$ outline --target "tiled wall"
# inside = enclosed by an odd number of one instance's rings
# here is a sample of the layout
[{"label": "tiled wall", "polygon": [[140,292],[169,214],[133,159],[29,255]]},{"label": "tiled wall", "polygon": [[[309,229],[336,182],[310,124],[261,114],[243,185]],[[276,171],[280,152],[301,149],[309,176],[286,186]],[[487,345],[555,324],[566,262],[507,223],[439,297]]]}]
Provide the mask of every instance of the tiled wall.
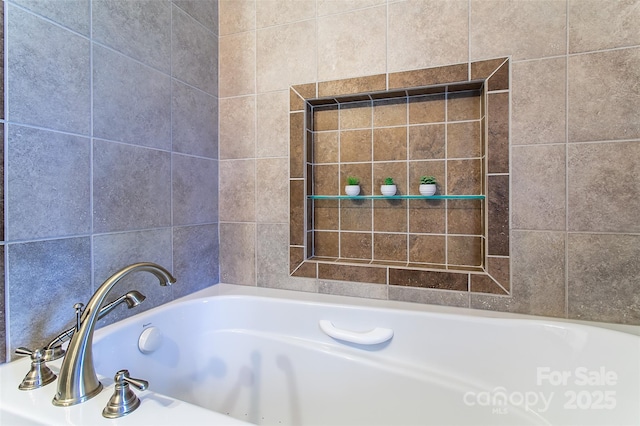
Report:
[{"label": "tiled wall", "polygon": [[[135,287],[148,297],[136,311],[149,308],[213,284],[219,281],[217,192],[218,188],[218,90],[217,67],[218,31],[217,2],[201,0],[149,1],[78,0],[65,2],[16,0],[3,2],[6,20],[7,114],[4,126],[7,150],[6,222],[2,248],[6,251],[6,283],[2,290],[7,329],[0,338],[7,341],[7,358],[16,347],[42,345],[73,320],[73,303],[86,302],[98,285],[123,266],[139,261],[154,261],[170,269],[179,281],[171,287],[161,288],[154,277],[135,273],[120,282],[111,297]],[[127,315],[123,307],[110,320]]]},{"label": "tiled wall", "polygon": [[[640,36],[634,23],[640,20],[639,1],[542,0],[514,2],[496,0],[310,1],[220,0],[220,190],[221,280],[225,282],[378,298],[386,298],[542,315],[639,324],[640,230],[636,213],[640,208],[640,188],[637,177],[640,164],[640,87]],[[511,57],[510,176],[501,188],[511,193],[508,233],[511,259],[511,296],[502,296],[352,282],[344,274],[340,280],[289,277],[288,152],[289,87],[298,85],[458,64],[507,56]]]}]

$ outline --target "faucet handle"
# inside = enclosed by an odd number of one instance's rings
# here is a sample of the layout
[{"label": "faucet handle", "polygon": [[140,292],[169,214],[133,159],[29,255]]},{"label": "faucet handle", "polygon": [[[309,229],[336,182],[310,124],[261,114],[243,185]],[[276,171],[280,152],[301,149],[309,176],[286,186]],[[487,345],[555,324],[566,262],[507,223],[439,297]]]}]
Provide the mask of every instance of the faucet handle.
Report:
[{"label": "faucet handle", "polygon": [[19,386],[19,390],[31,390],[39,388],[53,382],[57,377],[49,368],[45,363],[45,357],[46,351],[43,349],[38,349],[32,350],[24,347],[20,347],[15,350],[15,354],[22,356],[30,356],[31,360],[31,367],[29,372],[28,372]]},{"label": "faucet handle", "polygon": [[74,307],[76,316],[76,324],[75,331],[79,331],[81,324],[81,319],[84,308],[84,304],[82,303],[77,303],[72,307]]},{"label": "faucet handle", "polygon": [[117,372],[114,378],[115,384],[115,390],[107,405],[103,410],[102,415],[107,418],[118,418],[128,414],[140,406],[140,400],[130,388],[129,385],[141,390],[146,390],[149,384],[148,381],[129,377],[129,371],[125,369]]}]

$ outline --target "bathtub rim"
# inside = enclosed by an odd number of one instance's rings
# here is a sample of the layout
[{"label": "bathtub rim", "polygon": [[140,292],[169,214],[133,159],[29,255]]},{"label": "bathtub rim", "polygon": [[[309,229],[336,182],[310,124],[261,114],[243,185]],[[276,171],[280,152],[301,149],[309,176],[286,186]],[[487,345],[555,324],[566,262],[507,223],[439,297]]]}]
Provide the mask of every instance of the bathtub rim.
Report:
[{"label": "bathtub rim", "polygon": [[590,321],[557,317],[485,310],[469,308],[428,304],[400,301],[328,294],[303,291],[223,283],[219,283],[169,302],[168,304],[178,303],[184,301],[209,297],[224,296],[251,296],[317,303],[324,303],[351,306],[378,308],[414,312],[423,312],[449,314],[483,318],[519,319],[543,322],[573,324],[604,329],[640,336],[640,325],[635,325]]}]

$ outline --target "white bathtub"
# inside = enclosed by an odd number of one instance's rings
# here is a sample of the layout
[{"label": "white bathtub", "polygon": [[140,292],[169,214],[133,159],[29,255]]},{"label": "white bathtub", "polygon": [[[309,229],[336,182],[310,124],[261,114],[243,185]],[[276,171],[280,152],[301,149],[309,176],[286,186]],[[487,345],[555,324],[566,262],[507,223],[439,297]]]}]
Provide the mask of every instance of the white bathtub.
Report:
[{"label": "white bathtub", "polygon": [[[551,424],[556,425],[640,425],[640,337],[632,334],[564,322],[521,319],[509,315],[480,313],[464,310],[286,292],[219,286],[217,290],[157,308],[96,332],[94,355],[97,373],[110,379],[120,369],[127,368],[133,377],[149,380],[151,390],[139,393],[143,403],[137,411],[115,422],[119,424],[172,424],[178,418],[180,424],[233,424],[236,419],[256,424],[277,425],[501,425]],[[40,423],[79,424],[114,423],[99,416],[102,408],[96,400],[108,400],[112,386],[91,401],[72,408],[53,407],[50,402],[56,384],[31,392],[17,392],[17,384],[26,371],[23,364],[16,383],[7,383],[6,373],[2,377],[2,409],[11,397],[12,414],[25,415],[15,406],[21,399],[33,401],[35,394],[47,394],[44,418],[32,412],[40,403],[31,403],[31,419]],[[147,354],[140,352],[139,341],[142,332],[163,337],[147,340]],[[15,392],[4,392],[8,386],[15,386]],[[16,363],[0,368],[0,373]]]}]

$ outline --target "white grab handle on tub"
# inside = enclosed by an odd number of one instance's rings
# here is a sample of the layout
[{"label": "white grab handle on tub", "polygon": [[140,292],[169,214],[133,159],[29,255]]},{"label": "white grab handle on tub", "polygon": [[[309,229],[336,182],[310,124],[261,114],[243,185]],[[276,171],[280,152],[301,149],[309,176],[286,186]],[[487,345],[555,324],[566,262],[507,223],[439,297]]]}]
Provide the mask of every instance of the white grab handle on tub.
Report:
[{"label": "white grab handle on tub", "polygon": [[382,328],[375,328],[372,330],[365,332],[356,332],[337,328],[328,320],[320,320],[319,325],[322,331],[331,337],[336,339],[358,344],[367,345],[373,345],[385,342],[392,338],[394,333],[392,329]]}]

